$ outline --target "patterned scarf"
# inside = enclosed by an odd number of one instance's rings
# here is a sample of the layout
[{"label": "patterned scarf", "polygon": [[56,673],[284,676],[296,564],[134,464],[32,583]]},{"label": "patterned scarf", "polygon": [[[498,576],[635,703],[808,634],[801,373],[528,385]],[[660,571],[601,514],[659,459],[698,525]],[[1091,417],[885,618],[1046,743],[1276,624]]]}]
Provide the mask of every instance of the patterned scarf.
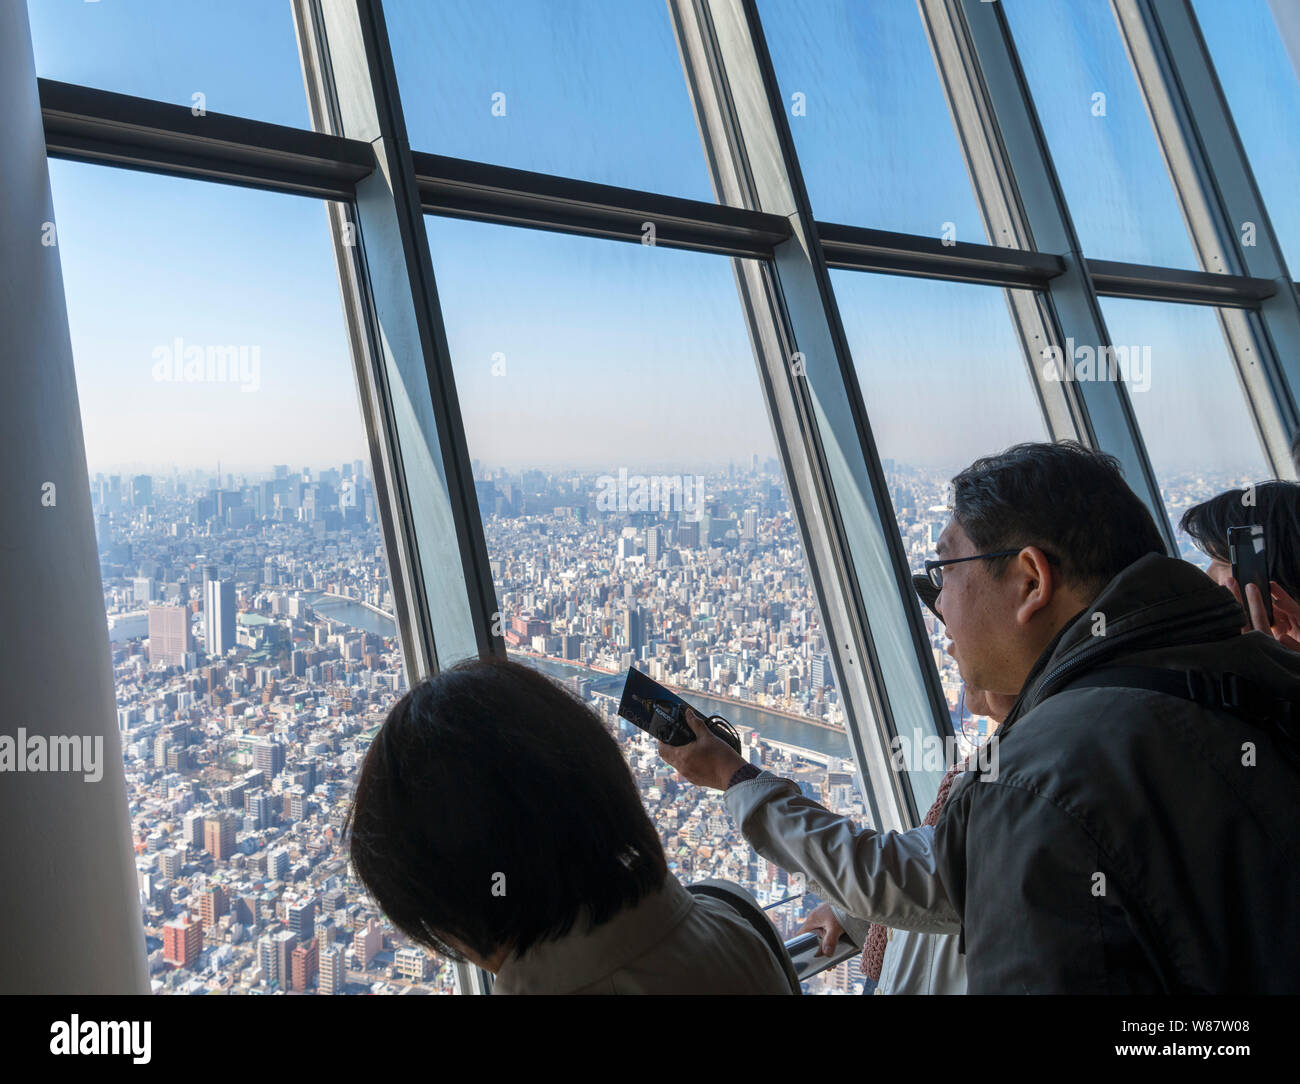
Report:
[{"label": "patterned scarf", "polygon": [[[872,924],[865,939],[860,965],[861,971],[875,982],[879,983],[889,931],[888,928],[879,924]],[[950,768],[941,781],[935,801],[923,820],[923,824],[929,826],[935,825],[943,808],[956,775],[965,767],[964,763],[960,763]]]}]

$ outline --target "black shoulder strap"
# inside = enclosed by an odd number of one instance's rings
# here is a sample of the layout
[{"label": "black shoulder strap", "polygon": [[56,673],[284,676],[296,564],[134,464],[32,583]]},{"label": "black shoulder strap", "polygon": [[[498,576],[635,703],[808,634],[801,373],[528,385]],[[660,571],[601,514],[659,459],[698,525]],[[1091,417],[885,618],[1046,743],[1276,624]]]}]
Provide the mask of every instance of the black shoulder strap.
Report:
[{"label": "black shoulder strap", "polygon": [[765,943],[786,975],[791,987],[791,994],[802,995],[802,987],[789,953],[772,923],[764,912],[752,899],[747,892],[737,886],[717,880],[710,880],[702,883],[698,882],[685,886],[692,895],[709,897],[722,901],[740,914]]},{"label": "black shoulder strap", "polygon": [[1105,687],[1131,687],[1164,693],[1193,702],[1207,709],[1226,712],[1254,725],[1270,727],[1291,741],[1300,744],[1300,702],[1288,697],[1277,696],[1275,691],[1233,673],[1211,674],[1201,671],[1122,665],[1097,668],[1070,682],[1066,688]]}]

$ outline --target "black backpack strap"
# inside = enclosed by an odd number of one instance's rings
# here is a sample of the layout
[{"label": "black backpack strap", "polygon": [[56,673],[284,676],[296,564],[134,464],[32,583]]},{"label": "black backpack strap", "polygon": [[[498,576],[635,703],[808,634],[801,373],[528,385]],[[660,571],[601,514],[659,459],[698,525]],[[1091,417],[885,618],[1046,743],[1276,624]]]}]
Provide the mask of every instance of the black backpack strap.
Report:
[{"label": "black backpack strap", "polygon": [[708,880],[687,885],[687,891],[694,895],[714,898],[728,905],[742,917],[766,944],[785,974],[793,995],[802,995],[802,987],[789,952],[771,921],[746,890],[733,883],[718,879]]},{"label": "black backpack strap", "polygon": [[1270,726],[1292,742],[1300,743],[1297,725],[1300,721],[1300,703],[1290,698],[1276,696],[1275,691],[1233,673],[1211,674],[1203,671],[1120,665],[1097,668],[1070,682],[1066,688],[1107,687],[1128,687],[1160,692],[1193,702],[1206,709],[1226,712],[1254,725]]}]

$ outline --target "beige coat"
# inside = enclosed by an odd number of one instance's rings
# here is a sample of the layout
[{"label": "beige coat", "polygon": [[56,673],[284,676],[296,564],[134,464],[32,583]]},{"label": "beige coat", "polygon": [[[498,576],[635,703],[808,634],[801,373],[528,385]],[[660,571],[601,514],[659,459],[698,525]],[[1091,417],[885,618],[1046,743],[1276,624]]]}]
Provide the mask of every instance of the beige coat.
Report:
[{"label": "beige coat", "polygon": [[525,955],[507,960],[495,979],[493,994],[791,994],[785,972],[761,938],[737,912],[720,900],[690,894],[670,873],[662,888],[593,930],[587,922],[563,938],[534,945]]},{"label": "beige coat", "polygon": [[956,948],[961,924],[938,878],[933,847],[933,827],[925,826],[905,832],[881,832],[855,825],[850,818],[836,814],[804,796],[794,782],[764,771],[758,777],[734,785],[725,792],[725,804],[748,841],[761,855],[789,872],[801,872],[808,878],[808,890],[830,903],[851,939],[861,946],[871,921],[890,927],[893,933],[886,951],[879,990],[883,993],[965,993],[966,985],[965,961]]}]

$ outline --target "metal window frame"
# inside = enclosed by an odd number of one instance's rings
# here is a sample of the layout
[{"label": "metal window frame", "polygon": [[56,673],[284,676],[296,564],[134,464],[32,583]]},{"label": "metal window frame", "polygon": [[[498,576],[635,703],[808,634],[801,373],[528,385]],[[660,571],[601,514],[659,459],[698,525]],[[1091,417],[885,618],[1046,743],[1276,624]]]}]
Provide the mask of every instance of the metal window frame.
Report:
[{"label": "metal window frame", "polygon": [[[655,221],[658,244],[731,256],[826,631],[835,631],[837,677],[851,686],[850,730],[859,767],[872,782],[874,816],[882,827],[916,824],[919,794],[882,763],[897,709],[937,713],[935,673],[827,274],[834,267],[1004,287],[1048,427],[1055,438],[1073,436],[1117,454],[1171,542],[1173,537],[1124,388],[1048,386],[1033,361],[1044,344],[1108,341],[1097,298],[1128,297],[1216,307],[1274,469],[1290,477],[1279,434],[1296,420],[1300,294],[1287,272],[1188,0],[1111,0],[1204,268],[1177,269],[1086,259],[1079,247],[1001,6],[981,0],[917,0],[992,244],[943,245],[933,238],[813,220],[754,0],[666,0],[721,202],[707,203],[409,150],[380,0],[292,0],[314,132],[187,108],[47,79],[38,79],[48,155],[326,200],[409,674],[416,679],[457,654],[501,652],[488,624],[495,600],[422,215],[437,214],[641,243],[641,223]],[[872,629],[909,641],[918,665],[883,669]],[[1244,252],[1229,225],[1245,215],[1262,226],[1266,244]],[[460,572],[453,590],[430,599],[428,569]],[[893,598],[864,603],[860,574],[885,582]],[[437,516],[410,479],[439,478]],[[794,379],[785,358],[809,342],[810,369]],[[462,989],[485,990],[484,976],[462,968]],[[872,545],[848,536],[866,523]]]},{"label": "metal window frame", "polygon": [[[293,14],[313,125],[333,135],[364,142],[373,149],[376,169],[360,180],[350,205],[330,205],[331,232],[370,446],[385,470],[385,543],[397,566],[407,627],[419,633],[402,644],[412,682],[438,671],[442,666],[467,657],[504,656],[493,585],[410,149],[381,5],[364,0],[293,0]],[[490,993],[492,977],[482,969],[459,961],[455,968],[461,992]]]},{"label": "metal window frame", "polygon": [[884,475],[843,328],[758,13],[753,0],[667,0],[674,30],[718,204],[781,216],[791,224],[792,236],[774,245],[770,261],[733,261],[733,268],[799,527],[844,708],[850,740],[877,827],[901,829],[916,826],[937,792],[940,773],[898,770],[889,754],[898,738],[920,749],[919,739],[951,736],[952,728],[937,671],[929,661],[930,647]]}]

